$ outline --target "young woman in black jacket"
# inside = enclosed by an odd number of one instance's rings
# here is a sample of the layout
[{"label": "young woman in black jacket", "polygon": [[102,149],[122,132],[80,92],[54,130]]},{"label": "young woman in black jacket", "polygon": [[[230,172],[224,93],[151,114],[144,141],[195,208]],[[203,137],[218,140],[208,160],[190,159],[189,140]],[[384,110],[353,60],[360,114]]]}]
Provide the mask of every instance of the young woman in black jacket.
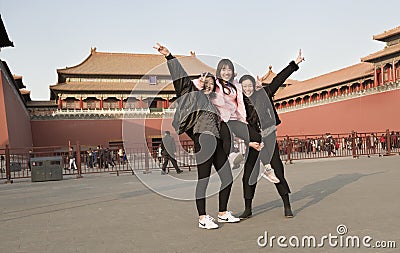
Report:
[{"label": "young woman in black jacket", "polygon": [[276,128],[281,122],[273,105],[273,97],[279,88],[284,82],[293,72],[298,70],[298,66],[304,59],[300,51],[296,61],[291,61],[287,67],[277,74],[270,84],[263,87],[259,79],[256,81],[251,75],[245,75],[240,78],[239,82],[241,83],[244,96],[244,101],[246,112],[246,119],[249,125],[256,129],[261,134],[264,147],[260,152],[254,149],[249,149],[244,168],[242,183],[245,202],[245,211],[238,217],[244,219],[249,218],[252,214],[252,199],[253,199],[260,167],[260,159],[263,164],[270,163],[280,183],[274,183],[284,203],[284,213],[285,217],[289,218],[293,217],[289,199],[290,188],[284,176],[284,168],[279,153],[278,145],[276,141]]},{"label": "young woman in black jacket", "polygon": [[219,205],[218,222],[224,222],[233,223],[241,221],[235,217],[227,210],[227,206],[233,181],[232,171],[227,160],[227,156],[222,147],[222,141],[220,137],[220,119],[216,110],[211,101],[215,94],[215,77],[210,73],[201,74],[199,86],[196,86],[189,77],[177,59],[171,54],[167,48],[157,43],[155,47],[160,53],[166,57],[168,66],[173,82],[179,105],[174,118],[173,125],[179,134],[186,133],[194,142],[194,146],[197,165],[198,181],[196,187],[196,204],[199,216],[199,228],[211,229],[218,228],[212,217],[206,214],[206,191],[211,173],[211,167],[214,166],[221,180],[221,186],[219,194]]}]

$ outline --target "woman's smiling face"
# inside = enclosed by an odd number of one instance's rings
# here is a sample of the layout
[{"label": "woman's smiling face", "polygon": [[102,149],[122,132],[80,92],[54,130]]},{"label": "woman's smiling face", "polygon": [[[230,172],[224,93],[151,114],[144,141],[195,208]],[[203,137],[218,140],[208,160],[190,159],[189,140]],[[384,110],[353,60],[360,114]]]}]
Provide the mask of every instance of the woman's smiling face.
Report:
[{"label": "woman's smiling face", "polygon": [[215,80],[211,77],[206,77],[204,81],[204,93],[207,94],[211,94],[209,93],[213,92],[215,84],[214,81]]},{"label": "woman's smiling face", "polygon": [[249,97],[253,94],[254,90],[254,87],[252,81],[248,79],[245,79],[247,80],[242,81],[241,85],[242,85],[243,94],[244,94],[248,97]]},{"label": "woman's smiling face", "polygon": [[220,73],[221,78],[225,81],[228,82],[230,81],[233,75],[233,71],[228,65],[224,65],[221,70]]}]

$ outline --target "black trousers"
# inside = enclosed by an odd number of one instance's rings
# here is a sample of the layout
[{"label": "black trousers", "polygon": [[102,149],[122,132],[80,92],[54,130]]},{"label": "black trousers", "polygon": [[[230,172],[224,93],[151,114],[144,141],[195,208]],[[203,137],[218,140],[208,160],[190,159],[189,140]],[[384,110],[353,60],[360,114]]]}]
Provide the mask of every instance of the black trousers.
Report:
[{"label": "black trousers", "polygon": [[169,155],[165,155],[164,158],[164,162],[162,168],[163,171],[165,172],[169,161],[171,161],[171,162],[173,166],[177,172],[180,170],[178,166],[177,162],[175,158]]},{"label": "black trousers", "polygon": [[232,171],[227,160],[227,156],[222,147],[222,140],[210,134],[194,134],[194,147],[197,165],[198,181],[196,187],[196,205],[199,216],[206,214],[206,192],[210,177],[212,164],[215,168],[221,181],[221,185],[219,193],[219,211],[222,212],[226,211],[233,181]]},{"label": "black trousers", "polygon": [[232,133],[236,135],[236,137],[237,137],[243,140],[247,143],[252,142],[256,142],[260,143],[261,141],[261,135],[252,127],[248,124],[246,124],[240,121],[234,120],[229,120],[231,121],[221,123],[221,127],[220,132],[221,138],[223,141],[223,148],[226,154],[228,154],[228,155],[232,152],[233,148],[233,144],[232,140],[233,138]]},{"label": "black trousers", "polygon": [[[242,179],[244,199],[253,199],[256,187],[257,181],[257,177],[259,173],[260,165],[260,161],[259,152],[251,148],[250,147],[247,157],[244,168],[243,178]],[[285,178],[284,173],[284,167],[281,158],[280,159],[278,144],[276,143],[272,157],[270,163],[275,172],[276,176],[280,181],[280,183],[274,184],[280,196],[282,196],[291,193],[289,186]]]}]

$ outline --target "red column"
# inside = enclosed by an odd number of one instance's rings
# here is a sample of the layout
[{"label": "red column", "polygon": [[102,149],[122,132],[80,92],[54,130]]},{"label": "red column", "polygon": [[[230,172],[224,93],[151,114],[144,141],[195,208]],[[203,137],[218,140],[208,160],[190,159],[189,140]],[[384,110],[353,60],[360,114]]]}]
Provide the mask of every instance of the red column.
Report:
[{"label": "red column", "polygon": [[119,109],[123,109],[123,98],[121,97],[119,101]]},{"label": "red column", "polygon": [[375,88],[378,84],[377,75],[377,70],[375,66],[374,71],[374,86]]},{"label": "red column", "polygon": [[83,109],[83,102],[82,97],[80,97],[79,106],[80,109]]},{"label": "red column", "polygon": [[384,71],[383,73],[384,69],[382,65],[381,67],[381,85],[385,84],[384,83]]},{"label": "red column", "polygon": [[392,71],[393,75],[393,80],[391,81],[396,81],[396,69],[395,62],[393,61],[392,65],[393,73]]},{"label": "red column", "polygon": [[142,97],[140,97],[139,104],[139,108],[142,109],[143,109],[143,102]]},{"label": "red column", "polygon": [[103,97],[101,97],[100,102],[100,109],[103,109]]},{"label": "red column", "polygon": [[166,107],[164,108],[169,108],[169,97],[167,97],[166,103]]},{"label": "red column", "polygon": [[62,109],[62,101],[60,95],[58,98],[58,109]]}]

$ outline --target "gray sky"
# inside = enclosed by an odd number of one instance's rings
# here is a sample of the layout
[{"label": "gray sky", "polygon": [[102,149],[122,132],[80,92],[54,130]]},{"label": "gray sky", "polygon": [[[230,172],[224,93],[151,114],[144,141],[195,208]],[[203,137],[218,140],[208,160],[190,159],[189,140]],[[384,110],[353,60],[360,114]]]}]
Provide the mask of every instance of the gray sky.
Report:
[{"label": "gray sky", "polygon": [[229,58],[249,70],[252,74],[261,75],[266,73],[270,64],[276,73],[297,56],[298,49],[302,49],[306,60],[301,67],[291,78],[299,80],[307,79],[358,63],[361,57],[382,49],[386,43],[373,41],[372,36],[400,25],[400,0],[375,1],[349,0],[270,1],[233,1],[217,0],[185,1],[167,0],[140,1],[116,0],[110,1],[59,0],[0,0],[0,12],[10,38],[14,43],[15,48],[3,48],[0,54],[0,58],[7,62],[13,74],[21,75],[34,100],[49,100],[49,86],[57,82],[56,69],[79,64],[89,55],[91,47],[97,47],[97,51],[106,52],[145,53],[157,53],[152,48],[156,41],[165,44],[173,53],[188,55],[191,49],[199,55],[212,55]]}]

